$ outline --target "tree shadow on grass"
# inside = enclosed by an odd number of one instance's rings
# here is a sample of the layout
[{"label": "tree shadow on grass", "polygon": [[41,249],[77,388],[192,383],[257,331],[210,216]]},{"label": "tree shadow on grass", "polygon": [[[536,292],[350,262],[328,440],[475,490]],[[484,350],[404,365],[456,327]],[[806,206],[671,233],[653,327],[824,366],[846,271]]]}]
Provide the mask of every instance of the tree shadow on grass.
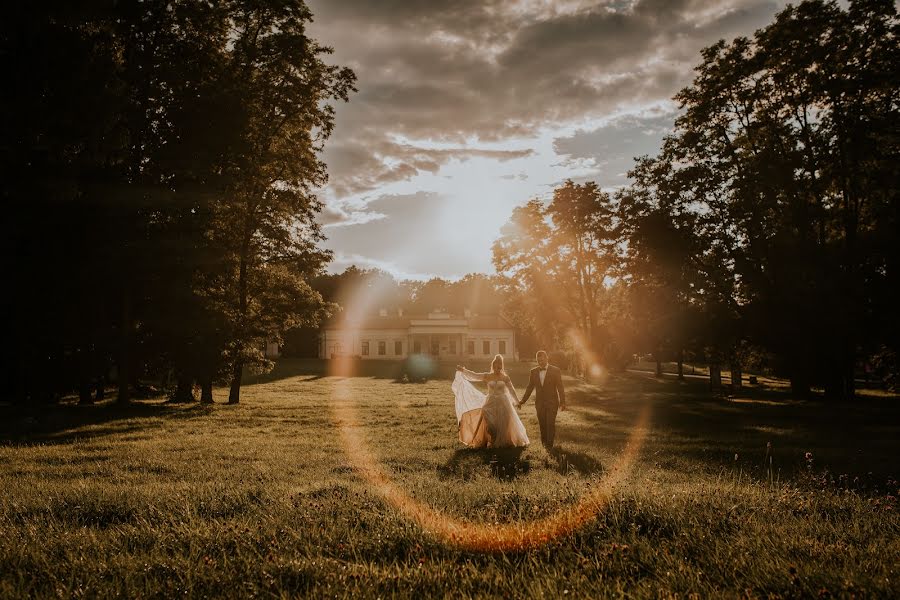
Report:
[{"label": "tree shadow on grass", "polygon": [[456,450],[446,464],[438,468],[438,473],[442,479],[454,478],[466,481],[471,480],[479,472],[483,470],[484,466],[488,466],[493,477],[505,481],[510,481],[529,473],[532,466],[527,459],[521,459],[526,447],[515,448],[475,449],[468,448]]},{"label": "tree shadow on grass", "polygon": [[63,404],[39,407],[25,406],[10,406],[0,407],[0,443],[18,446],[38,444],[63,444],[75,440],[148,431],[163,424],[165,420],[202,418],[215,409],[210,405],[197,403],[185,404],[174,404],[159,400],[145,401],[138,400],[121,405],[113,401],[89,405]]},{"label": "tree shadow on grass", "polygon": [[897,474],[896,456],[900,448],[900,402],[895,398],[859,398],[851,402],[826,402],[819,398],[804,400],[795,398],[787,388],[745,386],[742,390],[711,392],[703,382],[679,382],[671,378],[661,380],[649,375],[629,373],[623,376],[611,377],[601,386],[574,386],[570,393],[572,409],[579,418],[566,429],[567,439],[616,451],[622,447],[643,408],[650,407],[649,435],[641,452],[645,459],[670,469],[689,473],[698,469],[716,471],[724,468],[743,469],[764,477],[768,447],[774,455],[774,467],[784,476],[791,477],[808,469],[804,456],[808,450],[815,458],[817,467],[840,473],[872,473],[881,478]]},{"label": "tree shadow on grass", "polygon": [[564,475],[568,475],[574,473],[583,476],[602,474],[604,470],[602,464],[597,460],[586,454],[579,452],[570,451],[561,446],[557,446],[547,450],[556,462],[556,468],[557,472]]}]

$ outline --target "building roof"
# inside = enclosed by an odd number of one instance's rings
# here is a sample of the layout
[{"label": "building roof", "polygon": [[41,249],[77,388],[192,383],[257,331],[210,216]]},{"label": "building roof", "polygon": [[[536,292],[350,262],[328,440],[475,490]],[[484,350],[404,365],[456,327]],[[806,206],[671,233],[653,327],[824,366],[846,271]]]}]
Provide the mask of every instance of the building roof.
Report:
[{"label": "building roof", "polygon": [[341,329],[348,328],[371,329],[408,329],[410,325],[410,319],[406,317],[381,317],[377,316],[373,317],[368,317],[360,321],[352,323],[342,316],[338,317],[329,321],[324,327],[326,329]]},{"label": "building roof", "polygon": [[[430,318],[426,315],[410,315],[401,317],[395,316],[369,316],[357,322],[349,322],[344,315],[339,315],[325,324],[324,329],[375,329],[379,330],[392,329],[409,329],[412,325],[412,321],[417,321],[417,325],[424,321],[436,325],[451,325],[446,318]],[[465,321],[468,328],[472,330],[491,329],[514,329],[513,325],[500,315],[475,315],[468,317],[451,315],[452,325],[458,326],[459,321]]]}]

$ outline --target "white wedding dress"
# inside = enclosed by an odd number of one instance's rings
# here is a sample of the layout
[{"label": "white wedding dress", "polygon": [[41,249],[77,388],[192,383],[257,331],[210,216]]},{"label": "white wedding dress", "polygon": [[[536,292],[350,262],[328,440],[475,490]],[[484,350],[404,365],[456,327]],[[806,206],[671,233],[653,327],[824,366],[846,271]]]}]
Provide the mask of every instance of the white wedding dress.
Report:
[{"label": "white wedding dress", "polygon": [[487,373],[478,373],[467,370],[457,372],[451,387],[455,397],[456,411],[459,427],[459,440],[468,447],[478,448],[522,447],[530,444],[525,428],[516,411],[516,403],[511,383],[506,380],[487,380],[488,394],[484,394],[472,385],[471,381],[485,381]]}]

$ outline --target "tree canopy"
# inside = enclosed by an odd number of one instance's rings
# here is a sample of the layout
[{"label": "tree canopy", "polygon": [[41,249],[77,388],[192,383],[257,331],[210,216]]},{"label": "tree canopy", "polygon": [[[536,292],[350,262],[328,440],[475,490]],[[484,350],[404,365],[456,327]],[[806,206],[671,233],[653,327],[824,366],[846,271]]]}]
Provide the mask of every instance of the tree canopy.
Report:
[{"label": "tree canopy", "polygon": [[498,272],[514,275],[533,298],[530,312],[555,315],[553,337],[559,345],[574,334],[590,341],[589,352],[602,361],[604,341],[597,335],[598,315],[608,306],[606,320],[617,347],[681,359],[686,351],[703,357],[713,366],[726,361],[738,375],[749,354],[765,354],[772,369],[791,378],[795,392],[805,396],[812,386],[821,386],[830,398],[852,397],[854,375],[862,363],[885,365],[885,376],[897,373],[898,321],[898,210],[900,50],[897,11],[891,1],[855,0],[845,10],[832,1],[808,0],[779,12],[773,23],[750,36],[719,42],[704,50],[693,83],[676,96],[682,112],[657,156],[639,157],[630,174],[632,182],[608,200],[594,182],[563,184],[546,205],[536,199],[515,210],[493,253]]},{"label": "tree canopy", "polygon": [[111,367],[119,383],[119,398],[126,401],[143,373],[172,372],[179,382],[175,398],[189,399],[194,381],[202,382],[204,399],[210,400],[212,382],[230,374],[233,401],[237,401],[244,365],[266,366],[260,346],[292,326],[317,323],[328,307],[308,283],[325,267],[330,255],[318,247],[323,238],[315,216],[322,207],[314,192],[328,179],[320,153],[333,128],[335,102],[348,100],[356,78],[350,70],[324,62],[331,51],[305,34],[312,15],[303,1],[236,0],[214,3],[172,0],[128,0],[117,2],[18,4],[7,11],[0,34],[5,79],[17,83],[2,96],[4,127],[2,157],[10,175],[0,185],[5,203],[14,210],[16,227],[6,238],[8,255],[21,257],[14,268],[10,313],[17,315],[6,361],[20,400],[51,400],[77,383],[83,401],[89,401],[92,386],[102,390]]}]

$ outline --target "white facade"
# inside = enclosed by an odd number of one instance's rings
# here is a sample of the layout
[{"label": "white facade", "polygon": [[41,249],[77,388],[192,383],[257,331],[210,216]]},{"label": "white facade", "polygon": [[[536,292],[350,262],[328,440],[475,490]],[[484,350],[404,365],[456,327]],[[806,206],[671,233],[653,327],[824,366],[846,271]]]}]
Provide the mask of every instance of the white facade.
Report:
[{"label": "white facade", "polygon": [[514,328],[500,317],[476,317],[461,318],[442,313],[433,313],[425,317],[386,317],[383,312],[381,317],[374,317],[358,324],[335,324],[324,328],[320,336],[319,358],[332,358],[338,356],[352,356],[367,360],[399,360],[413,354],[426,354],[439,359],[462,360],[477,358],[488,358],[500,353],[507,360],[517,360]]},{"label": "white facade", "polygon": [[372,329],[363,331],[354,329],[325,329],[320,336],[320,358],[331,358],[335,356],[359,356],[370,359],[385,359],[389,360],[406,357],[408,353],[408,346],[407,331],[400,329]]}]

